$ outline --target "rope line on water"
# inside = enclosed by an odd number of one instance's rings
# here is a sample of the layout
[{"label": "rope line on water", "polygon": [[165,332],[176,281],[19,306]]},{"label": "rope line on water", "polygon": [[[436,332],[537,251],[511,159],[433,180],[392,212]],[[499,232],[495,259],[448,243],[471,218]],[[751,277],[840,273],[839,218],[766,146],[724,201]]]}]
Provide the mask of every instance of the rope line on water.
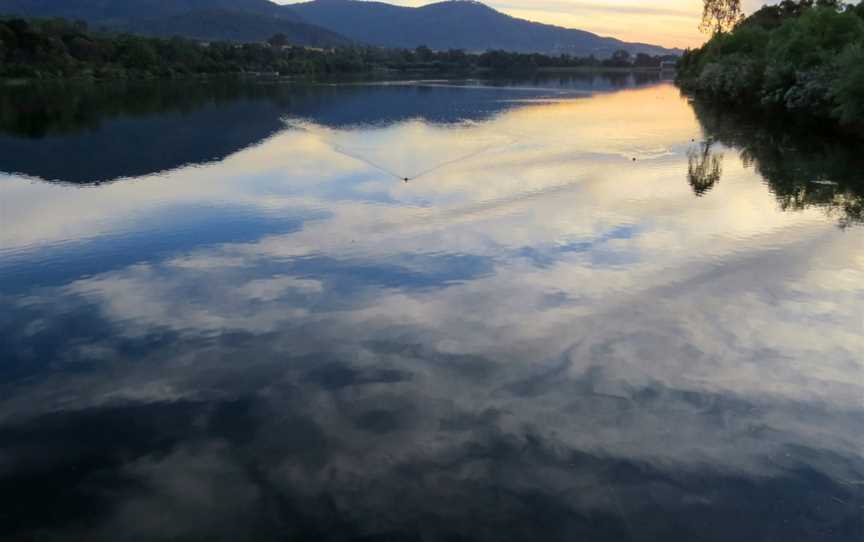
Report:
[{"label": "rope line on water", "polygon": [[285,123],[294,128],[306,132],[324,143],[336,152],[343,155],[366,164],[381,172],[398,180],[406,182],[418,179],[425,176],[458,163],[472,159],[496,148],[505,148],[521,141],[524,137],[517,138],[510,136],[510,141],[503,143],[496,143],[467,154],[438,164],[430,168],[421,171],[411,176],[403,175],[396,172],[373,161],[366,157],[352,153],[340,145],[313,131],[298,123],[287,121]]},{"label": "rope line on water", "polygon": [[485,147],[461,157],[456,158],[452,160],[441,163],[433,167],[418,173],[411,178],[412,181],[460,162],[466,161],[474,158],[496,148],[502,148],[502,149],[515,144],[520,141],[517,139],[512,139],[508,143],[496,144]]},{"label": "rope line on water", "polygon": [[322,138],[318,137],[335,151],[338,153],[348,157],[362,162],[376,169],[401,181],[405,181],[410,180],[406,177],[404,177],[364,157],[355,155],[345,150],[337,144],[328,142]]}]

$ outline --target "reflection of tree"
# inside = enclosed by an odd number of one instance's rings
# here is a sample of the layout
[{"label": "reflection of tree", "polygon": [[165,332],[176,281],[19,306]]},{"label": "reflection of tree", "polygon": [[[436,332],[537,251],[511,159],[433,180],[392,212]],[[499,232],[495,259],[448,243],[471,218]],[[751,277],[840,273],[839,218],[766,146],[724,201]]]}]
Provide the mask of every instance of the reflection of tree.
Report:
[{"label": "reflection of tree", "polygon": [[[512,79],[459,91],[447,86],[273,84],[265,81],[216,78],[206,80],[164,81],[67,82],[0,87],[0,170],[43,180],[92,185],[167,171],[191,164],[201,164],[220,160],[287,128],[284,118],[298,118],[333,128],[369,125],[380,126],[417,119],[432,123],[484,122],[507,109],[522,107],[512,97],[547,97],[551,91],[608,91],[621,86],[634,86],[642,81],[626,75],[578,74]],[[528,95],[526,86],[537,88]]]},{"label": "reflection of tree", "polygon": [[206,83],[191,81],[168,81],[157,84],[141,81],[120,81],[109,83],[36,84],[7,87],[0,94],[0,133],[29,138],[42,138],[47,136],[66,135],[97,129],[106,121],[115,118],[144,118],[166,113],[184,114],[211,105],[222,105],[244,100],[265,100],[286,105],[290,103],[290,95],[276,85],[252,85],[229,79],[217,79]]},{"label": "reflection of tree", "polygon": [[709,191],[720,181],[722,174],[722,164],[723,154],[712,152],[711,148],[714,142],[710,140],[701,144],[699,149],[691,148],[688,152],[688,180],[696,195],[700,197],[704,195]]},{"label": "reflection of tree", "polygon": [[200,164],[222,159],[285,128],[281,118],[290,106],[289,93],[277,93],[275,85],[255,85],[232,81],[214,80],[206,83],[193,81],[161,82],[140,82],[37,84],[3,89],[0,93],[0,170],[46,180],[91,185],[170,170],[190,164]]},{"label": "reflection of tree", "polygon": [[429,87],[412,90],[382,86],[338,85],[271,84],[227,78],[215,78],[205,81],[136,81],[47,83],[0,87],[0,134],[31,138],[73,134],[99,129],[105,122],[119,117],[141,119],[171,113],[185,114],[211,105],[222,106],[244,102],[268,102],[284,112],[330,126],[349,124],[381,124],[423,117],[426,121],[450,123],[465,120],[485,120],[500,111],[512,107],[510,86],[534,85],[538,96],[548,96],[550,90],[601,91],[659,82],[659,73],[576,73],[487,80],[489,89],[461,93],[439,90],[448,99],[430,100],[418,99],[417,93],[431,94]]},{"label": "reflection of tree", "polygon": [[[753,168],[764,177],[783,210],[795,211],[816,207],[837,218],[839,225],[844,228],[856,224],[864,224],[864,157],[859,142],[828,135],[821,135],[815,130],[794,129],[788,125],[775,126],[763,118],[758,119],[695,99],[692,105],[708,139],[739,150],[745,165]],[[690,169],[700,165],[704,152],[690,160]],[[690,181],[697,193],[704,184],[696,184],[690,174]],[[711,166],[705,169],[710,173]]]}]

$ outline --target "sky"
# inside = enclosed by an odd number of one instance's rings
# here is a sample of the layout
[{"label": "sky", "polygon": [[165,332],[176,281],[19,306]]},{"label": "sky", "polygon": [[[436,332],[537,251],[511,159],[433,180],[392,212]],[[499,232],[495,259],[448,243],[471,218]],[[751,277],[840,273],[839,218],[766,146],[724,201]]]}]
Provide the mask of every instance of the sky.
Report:
[{"label": "sky", "polygon": [[[584,30],[629,41],[637,41],[672,47],[691,47],[700,45],[707,37],[698,30],[703,0],[483,0],[487,5],[513,16],[540,22]],[[388,3],[409,6],[418,6],[430,3],[434,0],[383,0]],[[759,0],[742,0],[749,13],[766,2]],[[289,0],[276,0],[282,3],[295,3]]]}]

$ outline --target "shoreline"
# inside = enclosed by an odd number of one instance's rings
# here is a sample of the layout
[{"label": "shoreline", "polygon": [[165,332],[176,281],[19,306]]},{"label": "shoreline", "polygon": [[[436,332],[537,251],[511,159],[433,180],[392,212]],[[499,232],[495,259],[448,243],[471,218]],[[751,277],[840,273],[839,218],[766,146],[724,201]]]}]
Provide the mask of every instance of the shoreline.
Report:
[{"label": "shoreline", "polygon": [[480,75],[494,77],[502,77],[562,74],[654,74],[671,79],[676,72],[657,68],[635,67],[542,67],[537,69],[504,71],[485,68],[455,71],[444,71],[425,69],[395,70],[384,69],[361,72],[349,72],[326,75],[309,75],[244,72],[231,72],[208,74],[190,74],[182,76],[168,77],[151,76],[145,77],[98,77],[90,75],[79,75],[64,77],[27,78],[21,77],[0,77],[0,87],[18,86],[37,83],[84,82],[148,81],[152,82],[165,81],[197,81],[232,80],[261,80],[295,82],[317,82],[339,80],[374,79],[385,80],[403,77],[414,77],[419,75],[449,78],[468,77]]}]

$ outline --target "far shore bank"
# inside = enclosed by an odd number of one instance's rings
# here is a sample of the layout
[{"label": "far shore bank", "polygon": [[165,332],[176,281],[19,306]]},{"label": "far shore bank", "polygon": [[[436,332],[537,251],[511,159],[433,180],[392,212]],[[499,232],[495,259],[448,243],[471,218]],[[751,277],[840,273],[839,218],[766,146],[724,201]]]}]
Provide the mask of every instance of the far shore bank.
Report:
[{"label": "far shore bank", "polygon": [[468,70],[444,71],[425,69],[389,70],[385,69],[337,74],[281,74],[273,72],[234,72],[203,74],[186,74],[163,77],[156,75],[139,75],[128,77],[97,76],[90,74],[51,77],[45,78],[23,77],[0,77],[0,86],[12,86],[43,83],[74,82],[151,81],[207,81],[231,79],[250,79],[266,81],[305,82],[320,82],[370,80],[396,80],[419,77],[452,79],[476,77],[529,77],[537,75],[574,74],[639,74],[644,75],[655,74],[672,80],[676,71],[653,68],[633,67],[629,68],[615,67],[568,67],[562,68],[544,67],[530,70],[494,70],[486,68],[479,68]]}]

